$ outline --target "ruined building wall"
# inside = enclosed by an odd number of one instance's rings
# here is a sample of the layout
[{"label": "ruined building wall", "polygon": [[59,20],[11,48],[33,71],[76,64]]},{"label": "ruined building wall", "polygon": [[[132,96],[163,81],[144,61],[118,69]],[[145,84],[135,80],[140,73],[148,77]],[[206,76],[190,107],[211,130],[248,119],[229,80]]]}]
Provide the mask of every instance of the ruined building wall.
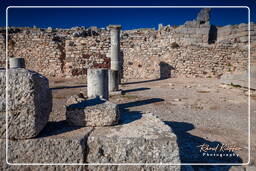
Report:
[{"label": "ruined building wall", "polygon": [[[248,40],[245,39],[246,36],[245,29],[248,25],[242,24],[233,26],[217,27],[210,26],[208,22],[201,23],[196,20],[187,22],[179,27],[163,26],[158,30],[150,29],[141,29],[122,31],[121,36],[121,50],[123,51],[124,67],[124,79],[150,79],[181,76],[188,77],[217,77],[225,72],[234,71],[243,71],[247,69],[248,56],[247,48]],[[110,35],[108,30],[95,30],[95,34],[84,29],[67,29],[47,30],[35,28],[20,28],[20,31],[10,33],[9,40],[9,57],[25,57],[27,68],[41,73],[49,77],[67,78],[72,77],[86,77],[87,68],[109,68]],[[0,56],[5,62],[4,41],[3,34],[0,34]],[[255,24],[251,23],[251,28],[252,46],[255,41]],[[255,48],[251,48],[253,57],[255,54]]]},{"label": "ruined building wall", "polygon": [[212,44],[203,46],[194,44],[192,45],[184,45],[174,44],[172,39],[163,35],[156,35],[156,39],[147,38],[146,34],[141,34],[139,29],[137,33],[133,33],[133,36],[129,37],[129,33],[127,38],[123,38],[123,44],[122,48],[124,52],[124,70],[125,78],[135,78],[140,79],[144,78],[151,79],[159,78],[159,76],[164,78],[169,76],[202,77],[216,77],[226,72],[238,70],[242,71],[246,70],[248,58],[247,50],[234,47],[229,45],[224,46],[220,44]]},{"label": "ruined building wall", "polygon": [[30,29],[26,29],[21,32],[13,34],[10,34],[8,45],[8,53],[9,57],[25,57],[26,68],[30,69],[51,77],[61,76],[63,71],[63,61],[65,57],[64,46],[63,42],[55,40],[53,35],[49,33],[38,30]]},{"label": "ruined building wall", "polygon": [[64,69],[64,73],[66,77],[81,77],[81,75],[86,75],[87,73],[87,69],[90,68],[109,68],[110,66],[110,59],[105,55],[107,54],[109,49],[110,39],[107,31],[106,31],[98,36],[93,36],[85,37],[87,38],[81,37],[75,38],[73,37],[68,40],[65,41],[65,51],[66,53]]},{"label": "ruined building wall", "polygon": [[5,67],[6,58],[5,57],[5,40],[4,35],[0,34],[0,67]]}]

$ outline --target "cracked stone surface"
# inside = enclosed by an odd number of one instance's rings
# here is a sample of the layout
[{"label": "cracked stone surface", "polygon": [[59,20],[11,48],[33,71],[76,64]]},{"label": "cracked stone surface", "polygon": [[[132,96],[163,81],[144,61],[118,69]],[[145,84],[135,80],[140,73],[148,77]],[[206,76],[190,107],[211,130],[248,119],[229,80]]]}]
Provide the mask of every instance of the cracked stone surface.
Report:
[{"label": "cracked stone surface", "polygon": [[[180,163],[179,155],[179,151],[176,140],[176,136],[172,133],[170,128],[154,115],[149,113],[150,114],[144,114],[137,120],[130,120],[130,116],[124,116],[121,121],[121,125],[119,125],[112,127],[96,128],[88,138],[87,144],[89,149],[87,158],[87,162],[92,163],[96,162],[99,163]],[[88,166],[93,170],[101,170],[104,168],[110,170],[112,169],[119,170],[123,167],[117,166],[97,166]],[[146,166],[131,166],[130,169],[132,168],[138,170],[149,168]],[[172,170],[179,170],[181,166],[172,166]],[[129,169],[128,167],[125,169]]]},{"label": "cracked stone surface", "polygon": [[[8,130],[8,137],[11,139],[24,139],[31,138],[37,136],[47,123],[50,113],[52,109],[52,96],[51,91],[49,88],[49,83],[47,78],[33,71],[28,70],[24,69],[9,69],[8,73],[9,77],[8,87],[8,121],[9,125]],[[0,136],[1,138],[5,138],[6,126],[6,100],[6,70],[2,69],[0,71]]]},{"label": "cracked stone surface", "polygon": [[[55,123],[51,121],[38,137],[30,139],[22,140],[8,140],[8,162],[13,163],[84,163],[85,159],[86,143],[87,136],[89,135],[93,128],[85,127],[83,128],[79,127],[75,127],[69,126],[66,122],[62,121],[64,122],[59,122]],[[1,144],[3,147],[5,143],[5,139],[0,139]],[[3,158],[4,153],[1,153],[1,158]]]},{"label": "cracked stone surface", "polygon": [[[68,122],[70,125],[79,126],[90,126],[94,127],[107,126],[115,125],[118,123],[119,117],[119,112],[118,105],[115,104],[109,101],[102,99],[96,98],[94,99],[90,99],[82,101],[79,101],[67,106],[66,109],[66,118]],[[68,100],[69,102],[72,100]]]}]

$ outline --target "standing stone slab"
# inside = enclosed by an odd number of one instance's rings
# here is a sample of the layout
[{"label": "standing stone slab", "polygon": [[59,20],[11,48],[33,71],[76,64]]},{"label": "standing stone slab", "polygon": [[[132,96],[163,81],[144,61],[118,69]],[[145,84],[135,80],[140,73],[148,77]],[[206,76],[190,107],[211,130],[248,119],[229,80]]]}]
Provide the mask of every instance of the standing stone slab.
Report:
[{"label": "standing stone slab", "polygon": [[99,97],[104,99],[108,99],[109,98],[108,83],[108,70],[106,69],[88,69],[87,81],[88,97],[90,98]]},{"label": "standing stone slab", "polygon": [[[35,72],[20,68],[21,69],[9,69],[8,72],[9,79],[8,86],[8,136],[11,139],[25,139],[34,137],[38,135],[40,131],[44,128],[48,121],[49,115],[52,109],[52,96],[51,91],[49,88],[49,83],[47,78]],[[5,139],[6,127],[6,123],[5,119],[6,115],[6,100],[6,70],[2,69],[0,72],[0,130],[0,137]]]},{"label": "standing stone slab", "polygon": [[[122,120],[122,125],[115,126],[111,127],[100,128],[96,128],[88,138],[87,143],[89,151],[87,157],[87,162],[92,163],[180,163],[179,153],[179,149],[176,141],[176,137],[174,133],[172,133],[171,129],[160,120],[151,114],[146,114],[141,116],[138,120]],[[107,167],[108,170],[119,170],[122,168],[119,166],[88,166],[93,170],[100,170]],[[136,170],[145,170],[149,166],[138,166],[136,167],[130,167]],[[181,166],[172,166],[172,170],[179,170]],[[167,169],[170,166],[166,166]],[[132,118],[128,116],[127,118]]]},{"label": "standing stone slab", "polygon": [[109,126],[117,124],[119,120],[119,110],[117,105],[104,99],[96,98],[95,99],[91,99],[82,101],[81,102],[69,105],[66,108],[66,119],[70,125],[79,126],[90,126],[94,127],[105,126]]}]

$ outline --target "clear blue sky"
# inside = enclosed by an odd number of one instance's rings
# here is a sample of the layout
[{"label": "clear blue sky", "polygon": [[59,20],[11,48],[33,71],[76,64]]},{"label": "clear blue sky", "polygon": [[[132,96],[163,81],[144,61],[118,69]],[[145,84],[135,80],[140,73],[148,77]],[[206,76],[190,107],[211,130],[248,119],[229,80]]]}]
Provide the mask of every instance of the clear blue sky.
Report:
[{"label": "clear blue sky", "polygon": [[[42,9],[16,8],[9,10],[9,16],[8,20],[10,26],[28,26],[32,27],[34,25],[44,28],[50,26],[56,28],[69,28],[75,26],[91,26],[104,27],[110,24],[121,24],[124,29],[130,29],[146,27],[147,28],[157,27],[158,23],[174,25],[180,25],[189,20],[195,19],[200,9],[198,8],[178,8],[158,9],[154,8],[146,9],[115,9],[111,8],[103,9],[96,8],[90,9],[86,9],[56,8],[52,9],[46,8]],[[251,9],[251,21],[255,21],[255,15],[256,1],[238,0],[221,0],[223,1],[214,0],[204,1],[200,0],[192,2],[188,0],[166,1],[161,0],[155,1],[148,0],[143,2],[130,0],[131,1],[106,1],[100,0],[88,1],[72,0],[68,1],[64,0],[43,0],[45,1],[37,0],[24,0],[20,1],[16,0],[1,0],[0,5],[1,21],[5,21],[5,7],[10,6],[34,5],[37,6],[42,5],[46,6],[67,5],[148,5],[146,6],[155,5],[183,6],[186,5],[207,5],[216,6],[220,5],[249,6]],[[211,24],[218,25],[223,25],[245,23],[248,21],[248,10],[245,8],[241,9],[235,8],[230,9],[224,8],[213,8],[211,14]],[[5,22],[0,22],[1,26],[5,26]]]}]

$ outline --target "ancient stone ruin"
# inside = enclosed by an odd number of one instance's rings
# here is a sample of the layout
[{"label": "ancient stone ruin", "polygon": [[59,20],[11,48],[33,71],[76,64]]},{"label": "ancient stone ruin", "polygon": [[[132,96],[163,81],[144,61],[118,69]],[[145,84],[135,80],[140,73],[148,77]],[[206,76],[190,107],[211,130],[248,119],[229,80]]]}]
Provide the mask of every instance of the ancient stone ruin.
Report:
[{"label": "ancient stone ruin", "polygon": [[[173,131],[160,119],[154,113],[143,113],[139,116],[125,113],[119,104],[112,102],[108,96],[122,91],[119,87],[122,82],[135,79],[161,79],[180,76],[185,77],[219,77],[231,71],[246,72],[248,63],[248,53],[247,49],[248,39],[247,24],[219,27],[210,24],[210,9],[202,9],[194,21],[189,21],[180,26],[160,25],[159,30],[151,29],[121,30],[121,25],[110,25],[105,29],[79,27],[70,29],[10,28],[8,47],[9,53],[9,60],[8,69],[0,68],[0,140],[1,148],[5,147],[6,137],[8,141],[8,163],[29,163],[82,164],[73,169],[100,170],[104,169],[111,170],[122,170],[122,166],[115,165],[109,166],[87,166],[88,163],[124,163],[155,163],[176,164],[181,162],[177,138]],[[52,111],[53,100],[48,78],[87,78],[87,94],[74,95],[68,98],[65,108],[66,121],[62,123],[53,123],[48,121]],[[167,166],[151,166],[139,165],[137,166],[128,166],[128,170],[145,170],[149,169],[156,170],[160,168],[164,170],[180,170],[181,166],[177,165]],[[0,66],[5,68],[5,33],[3,28],[0,32]],[[252,47],[256,46],[255,24],[251,23],[251,42]],[[12,170],[14,166],[2,164],[0,170]],[[252,61],[256,59],[256,50],[252,48]],[[50,168],[43,166],[44,170],[54,170],[54,166]],[[5,153],[1,153],[0,158],[5,159]],[[5,129],[8,122],[8,130]]]},{"label": "ancient stone ruin", "polygon": [[[146,29],[124,30],[120,32],[121,34],[120,40],[116,39],[115,41],[120,41],[121,54],[123,54],[123,59],[122,80],[127,81],[133,79],[155,79],[159,78],[161,73],[170,73],[171,77],[218,77],[226,72],[243,71],[247,70],[248,58],[248,24],[231,25],[223,26],[215,26],[210,24],[210,9],[203,9],[193,21],[187,21],[183,25],[177,26],[164,25],[157,30],[150,28]],[[114,50],[114,42],[111,44],[110,37],[118,33],[119,27],[113,28],[110,26],[105,29],[101,29],[93,27],[86,28],[82,27],[77,27],[69,29],[61,29],[21,28],[9,28],[9,41],[8,45],[9,57],[23,57],[29,69],[36,71],[50,78],[62,78],[87,77],[87,68],[111,68],[113,71],[117,65],[122,61],[118,58],[108,58],[119,50]],[[5,67],[5,31],[3,27],[0,32],[0,67]],[[251,57],[255,60],[255,23],[251,23]],[[113,66],[109,66],[111,62]]]}]

